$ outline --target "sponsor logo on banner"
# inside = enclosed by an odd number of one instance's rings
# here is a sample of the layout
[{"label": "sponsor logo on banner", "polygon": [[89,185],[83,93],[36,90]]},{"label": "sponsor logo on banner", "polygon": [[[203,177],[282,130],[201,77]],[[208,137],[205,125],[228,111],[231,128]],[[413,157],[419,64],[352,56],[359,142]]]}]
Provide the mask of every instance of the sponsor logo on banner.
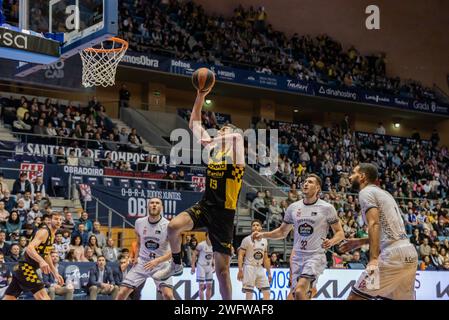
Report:
[{"label": "sponsor logo on banner", "polygon": [[259,83],[265,85],[274,86],[278,86],[278,83],[276,78],[267,77],[265,76],[259,76]]},{"label": "sponsor logo on banner", "polygon": [[29,181],[34,182],[34,181],[37,176],[42,176],[44,179],[44,172],[45,166],[46,165],[42,164],[41,164],[21,163],[20,168],[21,172],[26,172],[27,174],[27,178]]},{"label": "sponsor logo on banner", "polygon": [[405,100],[398,98],[394,98],[394,103],[399,106],[403,106],[407,107],[409,106],[409,102],[406,100]]},{"label": "sponsor logo on banner", "polygon": [[125,55],[122,60],[121,63],[126,63],[136,65],[144,66],[154,68],[159,68],[160,62],[158,59],[153,59],[148,56],[142,55],[141,56]]},{"label": "sponsor logo on banner", "polygon": [[365,94],[365,100],[370,101],[375,101],[377,103],[382,102],[386,103],[390,103],[390,98],[383,96],[377,95],[379,94],[373,95]]},{"label": "sponsor logo on banner", "polygon": [[64,172],[66,173],[78,175],[98,176],[103,176],[104,174],[104,170],[102,169],[87,167],[68,166],[64,166]]},{"label": "sponsor logo on banner", "polygon": [[[353,286],[363,271],[364,270],[332,269],[326,269],[319,278],[316,286],[317,292],[314,299],[319,300],[345,300],[349,295]],[[418,272],[415,284],[416,296],[416,300],[449,300],[449,279],[445,272],[431,271]],[[198,284],[196,281],[196,275],[193,275],[186,269],[181,276],[173,278],[174,292],[176,299],[183,300],[195,300],[199,299],[198,292]],[[290,273],[289,269],[283,268],[271,268],[273,280],[270,287],[270,300],[286,300],[290,290],[289,283]],[[238,268],[230,268],[230,276],[234,290],[232,292],[232,300],[245,300],[245,294],[240,290],[242,283],[237,280]],[[146,283],[142,292],[142,300],[155,300],[157,296],[157,291],[153,281],[150,278]],[[213,291],[212,300],[220,300],[218,281],[214,272]],[[262,294],[259,290],[253,289],[253,299],[262,300]]]},{"label": "sponsor logo on banner", "polygon": [[204,192],[205,190],[206,177],[202,176],[193,176],[192,179],[192,183],[196,185],[199,189],[199,192]]},{"label": "sponsor logo on banner", "polygon": [[309,85],[304,84],[288,79],[287,82],[287,87],[290,89],[301,92],[306,93],[308,92],[308,89]]},{"label": "sponsor logo on banner", "polygon": [[413,107],[415,110],[426,111],[430,111],[430,107],[429,103],[425,102],[420,102],[415,100],[413,103]]},{"label": "sponsor logo on banner", "polygon": [[220,69],[216,70],[218,69],[214,66],[209,69],[213,72],[214,72],[217,77],[217,78],[225,80],[231,80],[231,81],[235,80],[236,76],[235,72],[233,71],[229,71]]},{"label": "sponsor logo on banner", "polygon": [[357,93],[348,90],[328,87],[326,90],[324,86],[320,86],[319,90],[318,91],[321,95],[334,97],[339,98],[349,99],[355,101],[357,100]]}]

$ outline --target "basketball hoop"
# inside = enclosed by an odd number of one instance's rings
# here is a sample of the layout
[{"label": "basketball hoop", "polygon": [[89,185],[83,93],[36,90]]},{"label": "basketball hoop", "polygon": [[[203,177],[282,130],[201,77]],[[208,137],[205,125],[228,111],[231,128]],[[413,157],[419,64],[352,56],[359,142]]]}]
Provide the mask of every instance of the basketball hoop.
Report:
[{"label": "basketball hoop", "polygon": [[81,51],[80,54],[83,64],[82,83],[84,87],[88,87],[101,86],[106,87],[115,85],[116,71],[119,63],[125,54],[128,48],[128,42],[119,38],[114,37],[99,44],[99,48],[88,48]]}]

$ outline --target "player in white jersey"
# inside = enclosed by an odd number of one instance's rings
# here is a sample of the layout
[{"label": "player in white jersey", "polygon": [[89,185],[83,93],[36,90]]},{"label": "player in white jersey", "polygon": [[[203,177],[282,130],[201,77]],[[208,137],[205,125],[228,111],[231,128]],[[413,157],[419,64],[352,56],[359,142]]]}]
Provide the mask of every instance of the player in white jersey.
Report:
[{"label": "player in white jersey", "polygon": [[[281,239],[286,238],[290,231],[294,228],[294,244],[292,252],[291,263],[292,282],[291,287],[296,300],[308,300],[320,274],[324,271],[327,263],[325,251],[340,242],[344,239],[344,232],[342,226],[335,209],[332,205],[320,199],[318,195],[321,190],[321,181],[320,177],[314,174],[310,174],[304,181],[302,191],[305,198],[292,204],[286,210],[283,222],[280,227],[270,232],[257,232],[253,233],[253,239],[259,239],[263,238],[272,239]],[[327,235],[329,231],[330,226],[334,234],[332,238],[327,239]]]},{"label": "player in white jersey", "polygon": [[[254,287],[255,287],[262,291],[264,300],[269,300],[270,296],[270,285],[272,278],[271,279],[270,260],[268,254],[268,243],[266,239],[255,240],[254,241],[250,235],[243,239],[238,251],[238,265],[239,269],[237,277],[239,281],[243,281],[243,291],[246,295],[246,300],[252,300]],[[252,233],[262,231],[262,224],[260,220],[254,219],[251,225]]]},{"label": "player in white jersey", "polygon": [[204,300],[204,291],[206,291],[206,300],[210,300],[212,294],[213,274],[215,270],[214,261],[213,246],[206,232],[206,240],[199,243],[193,252],[192,256],[192,260],[191,273],[194,274],[196,269],[196,278],[199,285],[199,296],[200,300]]},{"label": "player in white jersey", "polygon": [[378,172],[375,165],[363,163],[354,168],[350,180],[354,189],[360,189],[359,201],[363,217],[368,226],[368,238],[360,239],[348,239],[346,243],[341,245],[341,250],[345,252],[356,249],[365,244],[369,244],[370,257],[366,268],[354,286],[348,299],[354,300],[367,299],[388,299],[409,300],[415,298],[414,288],[416,275],[418,258],[416,250],[407,237],[401,211],[391,194],[374,185],[378,177]]},{"label": "player in white jersey", "polygon": [[[171,258],[171,252],[169,243],[167,237],[167,228],[169,221],[162,216],[163,204],[159,198],[151,198],[148,203],[148,216],[136,220],[135,225],[135,232],[137,237],[138,249],[138,257],[137,262],[128,273],[122,283],[118,294],[115,300],[126,300],[130,294],[156,272],[167,267]],[[172,282],[171,278],[164,281],[158,281],[154,280],[158,291],[161,293],[164,300],[174,300]]]}]

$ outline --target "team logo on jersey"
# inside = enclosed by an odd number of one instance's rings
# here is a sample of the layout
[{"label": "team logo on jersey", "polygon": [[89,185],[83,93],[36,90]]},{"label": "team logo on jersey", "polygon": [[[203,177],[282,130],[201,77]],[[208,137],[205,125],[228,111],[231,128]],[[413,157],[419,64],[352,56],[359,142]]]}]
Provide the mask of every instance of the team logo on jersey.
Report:
[{"label": "team logo on jersey", "polygon": [[261,260],[263,257],[263,253],[259,251],[255,252],[253,256],[255,260]]},{"label": "team logo on jersey", "polygon": [[145,247],[150,250],[155,250],[159,248],[159,243],[156,242],[152,240],[149,240],[145,242]]},{"label": "team logo on jersey", "polygon": [[298,229],[298,233],[302,236],[309,236],[313,233],[314,229],[313,228],[310,224],[306,223],[299,225]]},{"label": "team logo on jersey", "polygon": [[301,209],[298,209],[296,213],[297,218],[299,218],[301,215]]},{"label": "team logo on jersey", "polygon": [[213,256],[213,254],[206,254],[205,257],[207,260],[211,260]]},{"label": "team logo on jersey", "polygon": [[143,230],[143,235],[146,235],[147,231],[147,230],[145,227]]}]

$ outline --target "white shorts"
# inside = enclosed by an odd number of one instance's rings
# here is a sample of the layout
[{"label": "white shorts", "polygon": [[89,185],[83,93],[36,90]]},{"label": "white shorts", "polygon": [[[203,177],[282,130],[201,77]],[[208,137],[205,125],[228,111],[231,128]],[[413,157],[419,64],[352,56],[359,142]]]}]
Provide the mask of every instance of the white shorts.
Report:
[{"label": "white shorts", "polygon": [[266,270],[264,267],[260,266],[244,265],[243,270],[243,287],[242,292],[252,292],[255,287],[262,291],[266,290],[270,290],[270,286],[267,274],[266,275]]},{"label": "white shorts", "polygon": [[213,270],[212,266],[207,266],[197,265],[196,268],[196,278],[197,282],[212,282],[213,280]]},{"label": "white shorts", "polygon": [[407,239],[403,242],[389,247],[381,251],[379,259],[379,281],[380,285],[379,289],[370,290],[366,287],[368,276],[365,270],[359,278],[357,282],[352,289],[353,293],[367,299],[376,299],[411,300],[415,300],[415,281],[416,277],[418,256],[415,248]]},{"label": "white shorts", "polygon": [[291,260],[291,291],[294,291],[298,282],[299,278],[305,278],[310,280],[310,287],[312,288],[317,284],[318,278],[324,271],[327,265],[327,260],[325,254],[321,253],[299,253],[297,252]]},{"label": "white shorts", "polygon": [[[121,285],[134,289],[138,288],[141,284],[145,282],[148,278],[152,278],[152,275],[158,271],[165,268],[169,265],[169,262],[165,262],[160,264],[155,268],[151,270],[145,270],[144,266],[146,263],[139,259],[137,264],[130,270],[123,281]],[[156,288],[160,291],[162,287],[173,288],[172,278],[162,281],[152,280],[155,282]]]}]

